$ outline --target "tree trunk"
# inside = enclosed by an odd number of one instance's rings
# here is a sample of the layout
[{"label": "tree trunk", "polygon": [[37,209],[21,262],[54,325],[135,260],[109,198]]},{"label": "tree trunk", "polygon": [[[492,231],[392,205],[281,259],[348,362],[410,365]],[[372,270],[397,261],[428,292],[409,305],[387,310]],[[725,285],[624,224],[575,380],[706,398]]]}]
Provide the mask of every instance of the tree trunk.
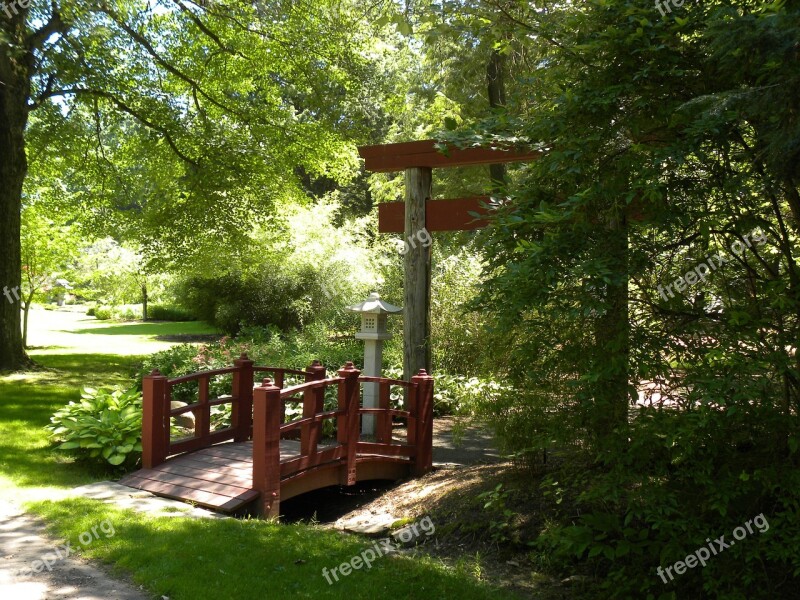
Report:
[{"label": "tree trunk", "polygon": [[625,431],[628,425],[630,336],[628,298],[628,232],[624,216],[620,214],[612,219],[604,231],[606,240],[604,251],[612,272],[611,281],[605,286],[604,311],[595,321],[595,365],[594,370],[598,377],[595,388],[592,424],[597,441],[601,448],[609,448],[618,438],[613,432]]},{"label": "tree trunk", "polygon": [[[421,369],[431,370],[430,320],[431,246],[422,240],[430,240],[426,227],[426,203],[432,193],[432,168],[407,168],[405,175],[406,188],[405,207],[405,220],[406,250],[404,260],[404,377],[407,381]],[[427,235],[420,235],[424,229]]]},{"label": "tree trunk", "polygon": [[[506,96],[504,70],[504,61],[503,57],[497,50],[493,50],[487,68],[487,85],[489,102],[491,109],[497,109],[506,106]],[[504,192],[506,187],[506,168],[504,164],[491,164],[489,168],[493,194],[500,194]]]},{"label": "tree trunk", "polygon": [[[3,39],[0,43],[0,147],[5,155],[0,158],[0,288],[18,289],[21,284],[21,246],[20,242],[22,189],[27,170],[24,135],[28,117],[28,103],[30,92],[30,77],[33,57]],[[24,352],[20,323],[20,299],[13,296],[14,302],[9,302],[4,297],[0,303],[0,370],[18,370],[29,362]],[[0,33],[13,40],[17,37],[17,28],[5,21]]]},{"label": "tree trunk", "polygon": [[148,298],[147,285],[145,281],[141,286],[142,295],[143,303],[143,321],[148,321]]},{"label": "tree trunk", "polygon": [[23,304],[23,327],[22,340],[23,348],[27,350],[28,344],[28,334],[29,312],[33,297],[33,293]]}]

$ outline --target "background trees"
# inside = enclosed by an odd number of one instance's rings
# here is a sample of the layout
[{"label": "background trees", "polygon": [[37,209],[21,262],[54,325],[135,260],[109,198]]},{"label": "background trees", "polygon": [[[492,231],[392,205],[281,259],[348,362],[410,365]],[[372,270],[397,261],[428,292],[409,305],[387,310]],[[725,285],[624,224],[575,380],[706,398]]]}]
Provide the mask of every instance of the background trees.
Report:
[{"label": "background trees", "polygon": [[[552,474],[548,485],[574,491],[582,518],[563,512],[563,526],[551,527],[538,542],[561,557],[594,557],[611,595],[626,597],[663,593],[663,581],[645,574],[658,564],[671,564],[701,544],[710,531],[726,532],[762,511],[787,526],[783,531],[740,546],[707,569],[684,576],[668,589],[687,594],[698,591],[735,597],[760,586],[765,595],[782,593],[778,574],[797,567],[796,558],[771,544],[796,544],[795,496],[784,483],[795,479],[798,442],[798,322],[796,198],[799,130],[794,118],[797,89],[797,14],[780,4],[706,3],[661,16],[650,7],[630,2],[595,2],[551,12],[510,2],[496,21],[537,56],[523,100],[516,102],[516,131],[488,120],[463,139],[523,136],[549,150],[543,159],[530,165],[512,188],[514,199],[486,238],[493,251],[481,305],[492,312],[510,344],[508,376],[517,383],[513,397],[487,408],[510,447],[537,461],[543,447],[569,448],[575,467]],[[702,279],[695,268],[721,253],[724,262]],[[750,567],[759,560],[762,570],[757,574]]]},{"label": "background trees", "polygon": [[[298,173],[341,180],[355,169],[355,150],[344,136],[357,127],[342,112],[358,116],[364,88],[358,83],[372,75],[369,58],[373,13],[380,5],[364,8],[354,2],[246,3],[121,0],[101,3],[66,0],[2,13],[0,51],[0,134],[9,153],[3,164],[0,209],[2,260],[0,279],[12,286],[20,280],[19,217],[27,168],[26,139],[38,136],[26,129],[32,113],[52,156],[60,148],[67,158],[63,175],[72,186],[72,199],[81,200],[86,222],[135,234],[142,240],[147,255],[171,264],[210,255],[209,249],[242,241],[250,216],[265,218],[274,203],[303,193]],[[23,361],[17,305],[1,307],[0,368],[14,368]]]}]

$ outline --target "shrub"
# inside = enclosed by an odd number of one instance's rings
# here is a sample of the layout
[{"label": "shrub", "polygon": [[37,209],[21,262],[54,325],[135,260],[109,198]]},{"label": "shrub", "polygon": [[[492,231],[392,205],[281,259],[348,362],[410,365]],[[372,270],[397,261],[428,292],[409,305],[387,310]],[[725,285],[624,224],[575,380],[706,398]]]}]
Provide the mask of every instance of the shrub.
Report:
[{"label": "shrub", "polygon": [[105,306],[99,306],[94,309],[94,316],[99,320],[108,320],[112,318],[112,308]]},{"label": "shrub", "polygon": [[123,305],[112,308],[112,318],[121,321],[127,321],[142,320],[142,305]]},{"label": "shrub", "polygon": [[165,321],[178,322],[193,321],[197,319],[190,311],[180,307],[169,305],[152,304],[148,306],[148,319],[156,321]]},{"label": "shrub", "polygon": [[98,307],[92,306],[91,306],[87,308],[86,313],[87,316],[96,316],[96,308]]},{"label": "shrub", "polygon": [[[788,446],[777,452],[769,444],[782,427],[781,420],[791,420],[796,432],[796,420],[769,414],[768,410],[755,406],[736,411],[704,406],[689,412],[642,410],[632,424],[625,452],[616,453],[614,463],[602,469],[563,469],[547,477],[545,487],[552,493],[576,499],[557,519],[552,519],[536,544],[566,573],[575,568],[574,559],[586,560],[590,569],[602,577],[606,598],[678,597],[707,597],[736,599],[785,597],[796,586],[800,565],[800,521],[797,496],[800,474],[797,468],[797,436],[788,438]],[[733,530],[761,514],[769,527],[755,531],[708,560],[706,567],[691,569],[664,584],[655,569],[676,563],[722,535],[731,543]]]},{"label": "shrub", "polygon": [[141,451],[142,399],[140,392],[134,388],[124,391],[119,386],[110,388],[84,388],[79,402],[70,402],[51,417],[51,425],[47,426],[53,440],[61,442],[57,449],[76,454],[82,458],[100,462],[106,462],[114,466],[135,463]]}]

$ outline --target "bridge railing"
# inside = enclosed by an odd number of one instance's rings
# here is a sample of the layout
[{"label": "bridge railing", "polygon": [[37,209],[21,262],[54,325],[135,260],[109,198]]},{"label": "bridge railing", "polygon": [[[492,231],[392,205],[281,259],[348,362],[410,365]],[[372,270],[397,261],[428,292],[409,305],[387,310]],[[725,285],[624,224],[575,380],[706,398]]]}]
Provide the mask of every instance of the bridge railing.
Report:
[{"label": "bridge railing", "polygon": [[[347,363],[334,378],[322,378],[284,389],[280,388],[267,379],[254,390],[253,469],[253,488],[260,492],[259,512],[269,517],[279,513],[281,480],[321,467],[343,466],[340,484],[353,485],[357,480],[357,459],[368,454],[371,458],[408,464],[413,475],[420,475],[432,469],[433,378],[422,370],[408,382],[386,378],[362,376],[352,363]],[[300,429],[300,456],[282,461],[280,443],[283,434]],[[282,425],[281,411],[286,400],[303,393],[303,417]],[[361,383],[379,383],[379,408],[361,408]],[[375,414],[379,425],[375,442],[361,441],[361,414]],[[336,419],[336,445],[318,450],[323,422],[328,419]],[[392,409],[390,405],[390,389],[392,385],[407,387],[408,410]],[[407,439],[405,443],[395,443],[392,434],[393,417],[405,418],[407,422]],[[337,389],[337,410],[324,410],[325,389],[335,385]]]},{"label": "bridge railing", "polygon": [[[241,442],[252,438],[253,391],[255,374],[270,373],[278,387],[283,387],[287,375],[301,376],[308,382],[325,377],[325,368],[316,360],[305,371],[280,367],[256,366],[244,353],[231,367],[194,373],[174,378],[168,378],[156,370],[143,378],[143,392],[142,461],[144,468],[152,468],[166,461],[168,456],[197,450],[230,440]],[[172,408],[173,388],[197,381],[197,402]],[[193,430],[191,435],[177,439],[171,439],[171,424],[173,419],[189,413],[194,416]],[[231,404],[231,422],[229,426],[211,431],[211,407]],[[232,376],[231,394],[211,398],[209,391],[212,378],[226,375]],[[285,408],[280,415],[283,421],[285,414]]]}]

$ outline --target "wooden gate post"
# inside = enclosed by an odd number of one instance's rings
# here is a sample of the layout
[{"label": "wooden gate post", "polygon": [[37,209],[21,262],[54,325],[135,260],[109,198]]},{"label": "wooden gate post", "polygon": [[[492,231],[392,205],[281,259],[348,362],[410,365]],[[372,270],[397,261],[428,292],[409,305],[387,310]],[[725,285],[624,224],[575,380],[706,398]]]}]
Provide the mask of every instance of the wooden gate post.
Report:
[{"label": "wooden gate post", "polygon": [[354,367],[353,362],[348,362],[338,371],[338,375],[344,379],[339,385],[339,410],[346,409],[346,416],[337,420],[337,438],[340,444],[346,444],[347,452],[347,462],[346,485],[354,485],[357,479],[356,474],[356,457],[357,447],[360,437],[360,385],[359,381],[360,371]]},{"label": "wooden gate post", "polygon": [[247,354],[243,353],[238,360],[234,361],[234,366],[238,369],[233,378],[232,395],[239,400],[233,403],[232,412],[232,426],[235,430],[234,441],[241,442],[249,440],[252,435],[253,412],[254,362],[248,358]]},{"label": "wooden gate post", "polygon": [[270,518],[279,516],[280,502],[280,432],[282,408],[281,390],[268,379],[264,379],[262,385],[253,390],[253,488],[260,493],[257,503],[257,511],[260,516]]},{"label": "wooden gate post", "polygon": [[432,470],[433,409],[434,387],[434,379],[424,369],[420,369],[418,374],[412,378],[412,382],[417,384],[416,412],[417,420],[415,432],[415,442],[416,452],[412,474],[419,477]]},{"label": "wooden gate post", "polygon": [[166,461],[169,445],[169,403],[167,397],[167,384],[168,378],[162,375],[158,370],[154,370],[151,374],[143,378],[142,448],[142,460],[143,468],[150,469]]},{"label": "wooden gate post", "polygon": [[432,193],[432,169],[427,167],[416,167],[405,169],[405,183],[406,187],[405,210],[404,305],[403,309],[404,325],[404,379],[407,380],[420,369],[431,370],[430,323],[431,243],[432,238],[426,227],[426,204]]},{"label": "wooden gate post", "polygon": [[[301,456],[307,456],[316,452],[317,445],[320,440],[322,432],[322,425],[320,421],[314,423],[301,426]],[[319,388],[308,390],[304,393],[303,408],[303,418],[309,418],[323,411],[324,403],[325,387],[321,386]],[[326,369],[319,360],[314,360],[307,370],[306,381],[320,381],[326,379]]]}]

